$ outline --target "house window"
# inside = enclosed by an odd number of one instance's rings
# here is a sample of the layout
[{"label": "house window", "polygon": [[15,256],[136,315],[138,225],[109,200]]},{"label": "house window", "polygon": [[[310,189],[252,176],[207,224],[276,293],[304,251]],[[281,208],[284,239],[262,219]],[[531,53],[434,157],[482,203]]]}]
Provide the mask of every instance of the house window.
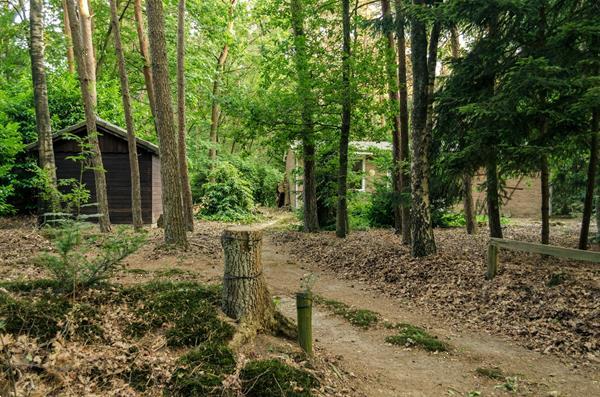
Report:
[{"label": "house window", "polygon": [[366,158],[362,157],[354,162],[352,168],[353,177],[350,183],[350,188],[354,190],[365,192],[366,190]]}]

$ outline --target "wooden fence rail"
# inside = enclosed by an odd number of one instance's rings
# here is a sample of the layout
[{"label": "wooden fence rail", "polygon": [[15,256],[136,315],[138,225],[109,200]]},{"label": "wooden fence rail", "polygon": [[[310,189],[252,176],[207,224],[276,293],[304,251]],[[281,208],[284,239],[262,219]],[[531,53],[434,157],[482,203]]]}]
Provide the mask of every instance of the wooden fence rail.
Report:
[{"label": "wooden fence rail", "polygon": [[495,277],[497,273],[498,261],[498,252],[500,248],[505,249],[545,255],[575,260],[592,262],[596,263],[600,263],[600,252],[596,252],[562,247],[557,246],[526,242],[497,238],[491,238],[488,248],[487,261],[487,269],[486,278],[491,279]]}]

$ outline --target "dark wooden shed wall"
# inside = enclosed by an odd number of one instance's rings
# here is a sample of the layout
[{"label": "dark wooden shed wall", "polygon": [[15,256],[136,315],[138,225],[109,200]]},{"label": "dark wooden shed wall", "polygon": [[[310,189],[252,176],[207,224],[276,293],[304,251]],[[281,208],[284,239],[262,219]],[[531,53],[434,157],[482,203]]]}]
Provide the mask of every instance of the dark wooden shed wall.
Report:
[{"label": "dark wooden shed wall", "polygon": [[[100,147],[106,172],[110,216],[112,223],[132,223],[131,202],[131,181],[127,142],[105,131],[102,127],[98,126]],[[162,211],[161,195],[160,166],[159,158],[153,153],[138,145],[138,155],[140,174],[142,217],[144,223],[155,223]],[[79,144],[74,140],[57,139],[54,144],[57,172],[57,178],[62,179],[73,178],[79,180],[81,171],[81,163],[68,158],[77,155],[80,151]],[[83,180],[91,195],[90,202],[96,202],[93,170],[86,170],[83,174]],[[83,209],[83,213],[92,214],[98,212],[95,207]],[[80,135],[85,134],[85,128]]]}]

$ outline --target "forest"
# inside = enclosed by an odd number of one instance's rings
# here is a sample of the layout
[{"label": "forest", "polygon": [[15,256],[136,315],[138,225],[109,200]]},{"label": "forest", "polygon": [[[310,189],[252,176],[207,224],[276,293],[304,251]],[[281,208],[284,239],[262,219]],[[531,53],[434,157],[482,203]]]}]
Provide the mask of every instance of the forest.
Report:
[{"label": "forest", "polygon": [[600,3],[589,0],[5,0],[0,3],[0,396],[406,396],[599,396],[600,316],[600,176],[599,168],[600,54]]}]

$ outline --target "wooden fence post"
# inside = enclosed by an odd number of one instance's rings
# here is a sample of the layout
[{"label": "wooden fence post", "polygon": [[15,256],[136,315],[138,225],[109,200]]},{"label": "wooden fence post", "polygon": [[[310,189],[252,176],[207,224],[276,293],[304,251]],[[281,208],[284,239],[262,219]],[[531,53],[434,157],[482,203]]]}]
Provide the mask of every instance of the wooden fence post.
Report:
[{"label": "wooden fence post", "polygon": [[298,342],[301,347],[308,355],[312,356],[312,302],[313,300],[312,293],[308,291],[296,293],[297,318],[298,328]]},{"label": "wooden fence post", "polygon": [[487,257],[487,271],[486,278],[489,280],[493,279],[497,274],[498,254],[498,247],[491,243],[489,243]]}]

